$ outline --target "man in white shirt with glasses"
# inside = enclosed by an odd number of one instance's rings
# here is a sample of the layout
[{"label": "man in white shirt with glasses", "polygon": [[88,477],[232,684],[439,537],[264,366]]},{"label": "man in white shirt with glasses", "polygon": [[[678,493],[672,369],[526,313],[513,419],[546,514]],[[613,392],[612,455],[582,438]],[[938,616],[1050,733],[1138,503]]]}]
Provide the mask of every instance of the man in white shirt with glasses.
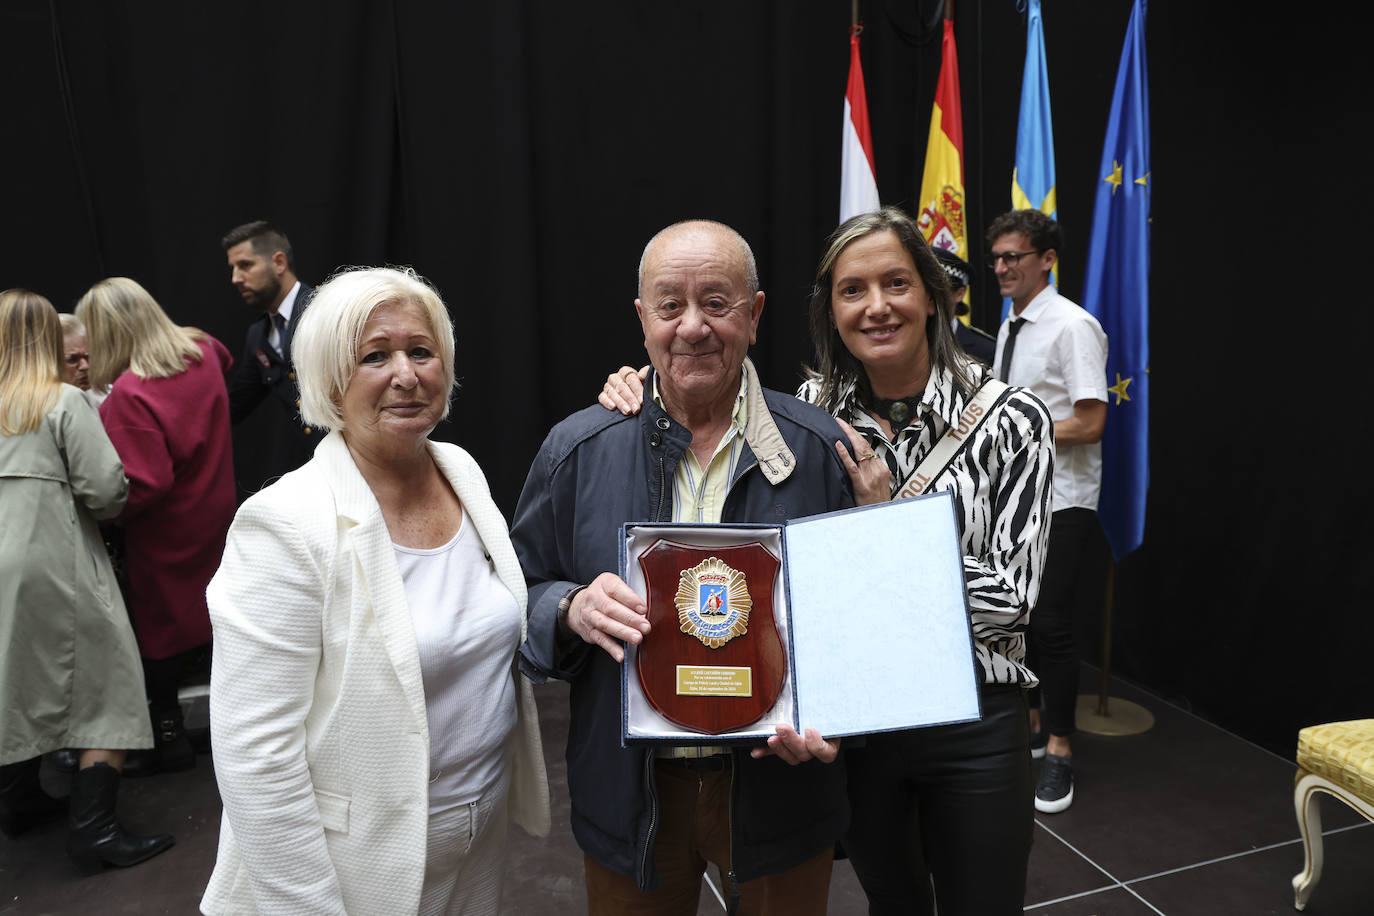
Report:
[{"label": "man in white shirt with glasses", "polygon": [[1057,222],[1037,210],[1010,211],[996,218],[987,230],[988,266],[994,272],[1001,295],[1011,299],[1011,310],[998,332],[994,369],[999,379],[1030,390],[1044,401],[1053,419],[1056,448],[1050,537],[1040,594],[1031,616],[1027,663],[1041,681],[1029,698],[1033,755],[1044,758],[1037,784],[1035,806],[1040,813],[1058,813],[1074,802],[1071,737],[1075,730],[1079,667],[1074,641],[1075,622],[1100,609],[1105,586],[1105,540],[1096,516],[1102,473],[1101,440],[1107,413],[1106,361],[1108,340],[1097,319],[1060,294],[1049,280],[1063,239]]}]

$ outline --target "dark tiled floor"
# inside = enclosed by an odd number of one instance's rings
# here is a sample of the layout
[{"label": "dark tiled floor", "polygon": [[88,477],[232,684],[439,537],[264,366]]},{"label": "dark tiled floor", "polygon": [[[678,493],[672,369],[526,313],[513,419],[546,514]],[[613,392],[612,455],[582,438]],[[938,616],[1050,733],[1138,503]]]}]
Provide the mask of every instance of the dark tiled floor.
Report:
[{"label": "dark tiled floor", "polygon": [[[1303,855],[1291,801],[1294,764],[1118,682],[1112,695],[1140,702],[1156,714],[1156,726],[1143,736],[1117,738],[1078,735],[1074,746],[1079,769],[1075,806],[1063,814],[1038,818],[1026,897],[1026,911],[1044,916],[1216,916],[1293,913],[1290,877],[1300,869]],[[177,846],[145,865],[81,879],[63,856],[64,827],[56,824],[15,841],[0,838],[0,913],[192,913],[213,864],[220,811],[209,758],[202,758],[192,772],[124,782],[121,811],[131,827],[176,833]],[[548,838],[534,839],[514,830],[503,911],[516,916],[582,912],[581,856],[571,838],[562,751],[566,735],[566,688],[552,684],[539,692],[552,786],[554,829]],[[1306,911],[1317,916],[1370,916],[1374,909],[1374,828],[1339,803],[1323,798],[1323,823],[1327,832],[1325,873]],[[863,895],[847,862],[836,864],[828,909],[838,916],[866,913]],[[706,887],[698,913],[719,914],[723,907]],[[65,792],[65,776],[44,770],[51,791]],[[1096,673],[1084,668],[1084,692],[1095,691]]]}]

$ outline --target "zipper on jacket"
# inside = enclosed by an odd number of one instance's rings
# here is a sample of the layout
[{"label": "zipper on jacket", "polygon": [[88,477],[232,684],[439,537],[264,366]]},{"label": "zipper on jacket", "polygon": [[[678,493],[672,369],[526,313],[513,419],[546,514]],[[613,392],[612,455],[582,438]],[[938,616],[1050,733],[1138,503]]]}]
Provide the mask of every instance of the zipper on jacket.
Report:
[{"label": "zipper on jacket", "polygon": [[665,521],[662,514],[665,491],[665,472],[664,465],[665,461],[664,457],[660,455],[658,459],[659,473],[659,490],[658,503],[656,508],[654,517],[655,521]]},{"label": "zipper on jacket", "polygon": [[640,863],[638,882],[640,889],[644,890],[647,886],[647,879],[648,861],[652,851],[657,825],[659,807],[653,777],[654,754],[651,748],[645,754],[645,786],[650,806],[650,819]]},{"label": "zipper on jacket", "polygon": [[750,472],[758,467],[758,461],[756,456],[753,462],[737,472],[733,480],[729,482],[726,493],[725,498],[722,503],[722,522],[726,522],[725,515],[725,511],[728,506],[730,497],[733,493],[736,484],[743,479]]}]

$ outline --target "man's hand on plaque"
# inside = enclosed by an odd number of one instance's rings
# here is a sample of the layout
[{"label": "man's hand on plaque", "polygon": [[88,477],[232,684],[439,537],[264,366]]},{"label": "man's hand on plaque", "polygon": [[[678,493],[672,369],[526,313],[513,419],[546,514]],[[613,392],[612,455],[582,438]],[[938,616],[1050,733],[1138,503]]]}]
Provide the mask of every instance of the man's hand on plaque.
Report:
[{"label": "man's hand on plaque", "polygon": [[648,365],[637,370],[628,366],[623,366],[616,372],[609,375],[598,400],[603,407],[612,410],[618,410],[626,416],[637,414],[642,406],[644,381],[647,377]]},{"label": "man's hand on plaque", "polygon": [[751,757],[757,759],[770,755],[775,755],[790,765],[796,765],[814,759],[827,763],[833,762],[838,755],[842,739],[823,739],[815,728],[806,728],[804,737],[787,725],[777,725],[776,730],[777,734],[768,738],[766,746],[751,750]]},{"label": "man's hand on plaque", "polygon": [[618,664],[625,658],[621,642],[639,644],[650,629],[645,602],[626,583],[613,573],[602,573],[590,585],[575,596],[569,608],[567,622],[570,629],[585,642],[602,647]]}]

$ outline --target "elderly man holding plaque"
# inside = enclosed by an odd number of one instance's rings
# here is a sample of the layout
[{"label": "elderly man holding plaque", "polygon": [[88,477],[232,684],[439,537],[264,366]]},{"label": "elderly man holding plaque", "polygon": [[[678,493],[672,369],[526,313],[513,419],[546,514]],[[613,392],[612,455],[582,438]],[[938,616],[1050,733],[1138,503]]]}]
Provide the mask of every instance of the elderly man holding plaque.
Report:
[{"label": "elderly man holding plaque", "polygon": [[[937,657],[947,663],[966,649],[936,638],[930,611],[934,563],[916,574],[916,564],[934,555],[916,529],[879,533],[879,514],[928,494],[952,496],[959,534],[961,613],[968,615],[981,711],[978,717],[955,714],[872,731],[863,747],[846,747],[852,823],[842,842],[868,898],[870,914],[927,914],[980,916],[1021,914],[1033,826],[1030,757],[1025,691],[1037,679],[1024,662],[1028,622],[1039,591],[1048,535],[1055,449],[1053,424],[1046,406],[1028,389],[1005,386],[963,352],[951,332],[954,316],[948,274],[910,216],[891,207],[855,216],[835,229],[825,243],[810,304],[810,324],[817,361],[797,397],[822,406],[848,425],[849,442],[835,445],[851,474],[859,504],[888,505],[870,515],[845,515],[861,528],[847,540],[867,540],[871,559],[847,572],[845,586],[855,595],[881,581],[899,581],[898,595],[887,603],[903,615],[881,627],[885,646],[914,636],[930,655],[911,668],[928,670]],[[627,366],[609,378],[600,402],[631,414],[644,402],[637,372]],[[877,546],[893,539],[906,554],[906,574],[883,575]],[[867,596],[846,610],[852,617],[878,602]],[[798,582],[793,552],[792,590]]]},{"label": "elderly man holding plaque", "polygon": [[[702,559],[680,544],[645,552],[641,562],[650,581],[685,594],[669,625],[652,624],[646,599],[618,576],[621,526],[627,522],[770,523],[853,506],[852,483],[833,446],[842,431],[823,411],[762,387],[745,353],[755,337],[764,302],[751,249],[737,232],[717,222],[693,221],[670,225],[648,242],[641,261],[637,309],[652,367],[644,411],[629,417],[594,406],[566,418],[551,431],[534,460],[510,532],[529,584],[529,639],[521,654],[524,671],[538,682],[552,676],[570,681],[572,716],[567,751],[574,834],[584,852],[590,914],[694,914],[707,861],[716,863],[741,914],[824,913],[834,844],[849,820],[843,764],[836,760],[839,741],[784,725],[751,747],[711,738],[723,730],[673,706],[669,688],[662,714],[701,734],[697,744],[622,747],[621,667],[627,643],[643,655],[658,634],[726,652],[741,643],[762,657],[770,654],[769,570],[755,544],[713,551]],[[753,596],[752,617],[743,622],[745,578]],[[733,663],[702,669],[706,681]],[[756,682],[771,677],[764,664],[755,669]]]}]

